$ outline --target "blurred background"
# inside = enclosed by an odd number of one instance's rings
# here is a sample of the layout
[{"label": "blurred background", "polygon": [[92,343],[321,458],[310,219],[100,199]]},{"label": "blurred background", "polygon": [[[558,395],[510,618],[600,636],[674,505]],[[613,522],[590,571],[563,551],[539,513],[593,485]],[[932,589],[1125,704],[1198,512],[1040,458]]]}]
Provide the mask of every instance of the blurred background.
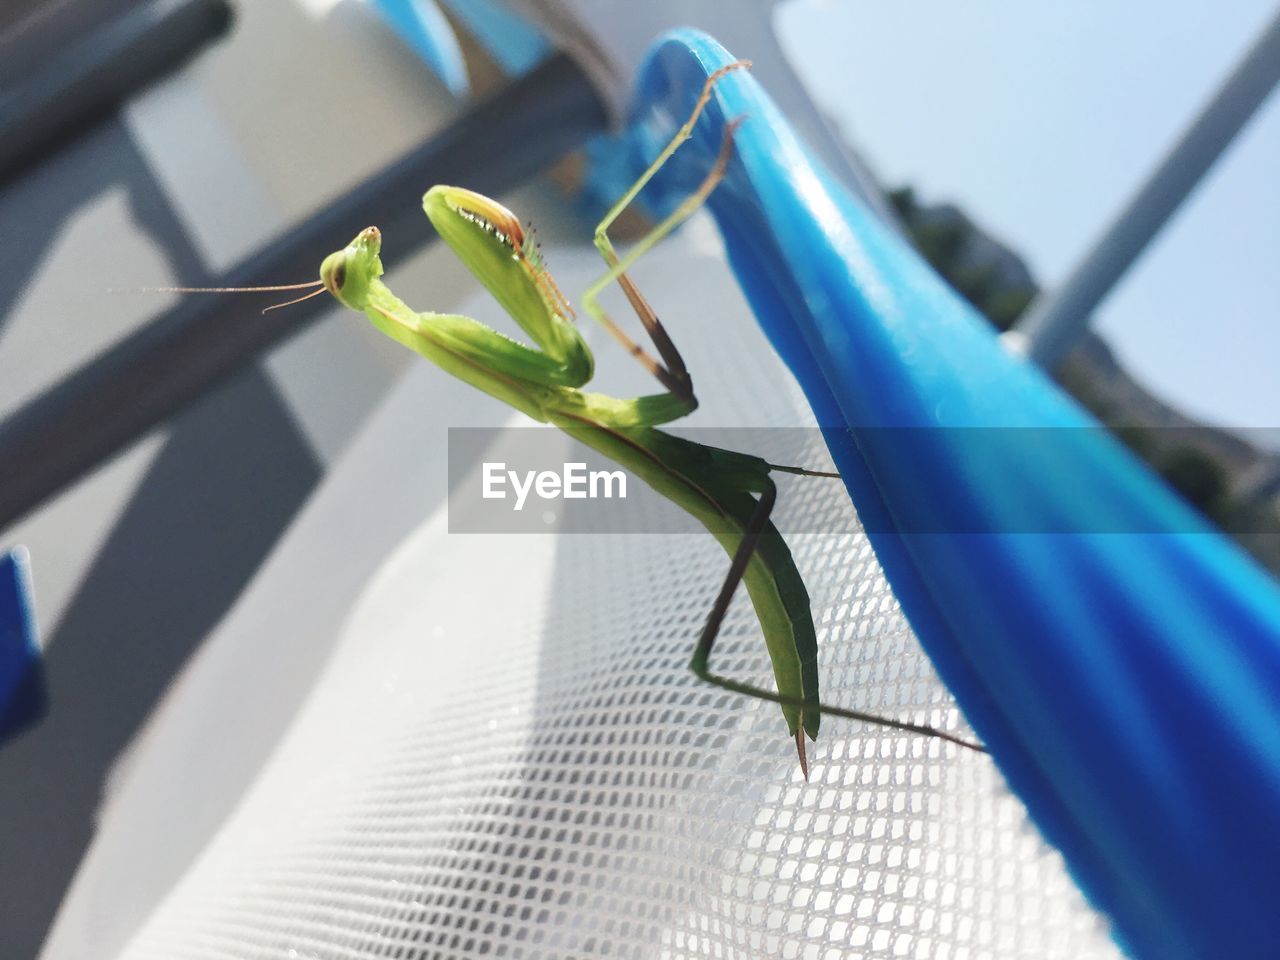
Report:
[{"label": "blurred background", "polygon": [[[419,5],[418,35],[394,5],[342,0],[257,0],[253,3],[17,2],[0,10],[0,122],[7,124],[0,164],[0,418],[0,438],[13,439],[37,400],[184,300],[109,290],[205,282],[236,274],[421,144],[455,131],[445,154],[504,185],[502,199],[535,219],[551,242],[589,236],[593,169],[578,148],[625,110],[627,82],[642,50],[660,29],[693,22],[756,63],[757,76],[831,167],[908,236],[939,271],[1001,330],[1012,329],[1040,295],[1061,285],[1278,11],[1273,1],[1037,5],[1001,0],[928,10],[853,2],[712,3],[528,2],[515,5],[547,37],[546,48],[501,17],[499,2]],[[87,845],[112,767],[182,665],[234,602],[299,509],[412,358],[368,327],[321,304],[236,360],[138,437],[97,454],[93,469],[54,495],[21,502],[5,519],[0,548],[28,547],[54,710],[0,753],[0,946],[5,956],[35,956]],[[1280,430],[1276,427],[1280,227],[1280,100],[1269,98],[1093,315],[1093,322],[1054,371],[1067,388],[1275,574],[1280,572]],[[507,138],[492,119],[481,150],[459,151],[475,102],[517,86],[536,99],[544,82],[507,78],[545,60],[551,45],[572,52],[578,75],[544,81],[566,105],[559,134],[548,117],[537,136]],[[457,306],[472,287],[444,251],[422,248],[396,270],[405,300],[443,311]],[[49,106],[50,84],[74,79],[58,97],[106,89],[105,76],[119,81],[119,91],[65,117]],[[16,486],[35,457],[7,456],[0,486]],[[170,367],[146,367],[143,387],[163,386]],[[257,301],[223,309],[259,321]],[[323,237],[329,249],[347,241],[345,223]],[[111,71],[81,73],[100,54]],[[476,10],[489,10],[488,30],[476,29]]]}]

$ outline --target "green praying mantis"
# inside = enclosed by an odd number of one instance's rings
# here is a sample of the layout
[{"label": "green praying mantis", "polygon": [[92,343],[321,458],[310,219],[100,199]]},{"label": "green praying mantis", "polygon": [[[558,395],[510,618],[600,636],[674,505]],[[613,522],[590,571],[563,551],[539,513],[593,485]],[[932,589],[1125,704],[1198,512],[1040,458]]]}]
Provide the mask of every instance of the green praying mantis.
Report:
[{"label": "green praying mantis", "polygon": [[[689,667],[700,679],[723,689],[779,704],[805,777],[809,775],[805,738],[816,739],[823,713],[942,739],[977,751],[983,748],[937,728],[829,705],[820,700],[816,634],[805,585],[787,545],[770,518],[778,494],[771,472],[836,477],[694,442],[657,429],[694,411],[698,405],[689,371],[666,330],[627,272],[643,255],[703,205],[727,171],[740,118],[727,125],[721,152],[700,186],[621,258],[609,238],[609,228],[692,132],[719,78],[750,63],[740,60],[709,75],[690,116],[660,154],[595,228],[595,243],[608,269],[582,296],[583,308],[656,378],[663,391],[626,399],[584,390],[594,374],[594,357],[574,322],[573,311],[546,267],[534,237],[510,210],[488,197],[456,186],[434,186],[424,195],[424,210],[441,237],[533,343],[527,345],[467,316],[416,311],[405,304],[382,282],[381,232],[371,225],[321,263],[319,281],[291,288],[320,287],[307,297],[327,291],[343,305],[364,314],[377,329],[457,377],[541,423],[551,424],[624,467],[699,521],[719,541],[731,559],[729,569],[694,649]],[[777,692],[716,674],[709,665],[713,646],[738,584],[745,584],[771,659]],[[600,293],[617,282],[640,320],[657,358],[620,328],[599,304]]]}]

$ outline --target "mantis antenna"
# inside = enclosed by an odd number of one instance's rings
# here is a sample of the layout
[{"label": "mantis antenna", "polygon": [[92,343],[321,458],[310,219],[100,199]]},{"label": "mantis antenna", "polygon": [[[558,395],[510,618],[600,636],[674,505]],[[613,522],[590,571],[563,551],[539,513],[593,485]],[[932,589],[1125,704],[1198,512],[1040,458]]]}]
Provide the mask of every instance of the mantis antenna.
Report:
[{"label": "mantis antenna", "polygon": [[114,287],[107,292],[152,293],[246,293],[294,291],[316,288],[306,295],[264,308],[262,313],[296,304],[323,293],[323,281],[317,280],[304,283],[239,287],[194,287],[172,286],[148,286],[119,289]]}]

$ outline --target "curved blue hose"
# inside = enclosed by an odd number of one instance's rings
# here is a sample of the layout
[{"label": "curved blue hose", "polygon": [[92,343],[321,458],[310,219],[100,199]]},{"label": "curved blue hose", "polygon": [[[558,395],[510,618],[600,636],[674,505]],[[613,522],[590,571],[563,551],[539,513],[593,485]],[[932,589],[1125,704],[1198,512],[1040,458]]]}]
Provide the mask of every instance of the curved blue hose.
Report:
[{"label": "curved blue hose", "polygon": [[[1163,485],[1035,368],[1006,354],[989,326],[913,252],[811,159],[749,73],[737,71],[723,78],[693,137],[658,175],[647,197],[661,207],[675,202],[703,177],[721,146],[726,121],[744,115],[728,176],[709,202],[757,318],[805,390],[882,565],[922,644],[1038,826],[1062,852],[1082,889],[1114,922],[1118,941],[1144,959],[1280,956],[1280,592],[1270,578]],[[682,30],[658,42],[641,71],[629,141],[637,174],[687,116],[707,75],[733,59],[715,40]]]}]

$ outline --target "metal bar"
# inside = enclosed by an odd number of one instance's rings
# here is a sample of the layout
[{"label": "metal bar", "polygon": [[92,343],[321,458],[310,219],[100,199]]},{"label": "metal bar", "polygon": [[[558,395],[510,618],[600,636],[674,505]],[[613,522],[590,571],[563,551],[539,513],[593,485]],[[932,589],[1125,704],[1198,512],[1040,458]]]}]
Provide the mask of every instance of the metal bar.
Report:
[{"label": "metal bar", "polygon": [[[0,531],[166,419],[331,306],[326,296],[263,315],[235,297],[191,296],[26,405],[0,424]],[[604,106],[581,70],[566,56],[557,54],[325,209],[249,258],[211,285],[250,286],[315,276],[321,259],[369,224],[378,223],[391,237],[383,261],[392,265],[435,236],[420,208],[424,189],[438,182],[462,184],[487,193],[498,193],[520,184],[606,125]]]},{"label": "metal bar", "polygon": [[1280,12],[1154,172],[1058,290],[1038,299],[1014,328],[1008,341],[1041,366],[1052,371],[1087,328],[1093,312],[1280,80]]},{"label": "metal bar", "polygon": [[[86,125],[110,111],[142,87],[164,75],[210,41],[224,33],[232,21],[232,11],[226,0],[155,0],[123,12],[77,38],[58,46],[57,38],[34,36],[24,39],[23,46],[32,62],[0,98],[0,182],[12,177],[54,145],[70,138]],[[34,47],[41,48],[42,56],[30,56]]]}]

